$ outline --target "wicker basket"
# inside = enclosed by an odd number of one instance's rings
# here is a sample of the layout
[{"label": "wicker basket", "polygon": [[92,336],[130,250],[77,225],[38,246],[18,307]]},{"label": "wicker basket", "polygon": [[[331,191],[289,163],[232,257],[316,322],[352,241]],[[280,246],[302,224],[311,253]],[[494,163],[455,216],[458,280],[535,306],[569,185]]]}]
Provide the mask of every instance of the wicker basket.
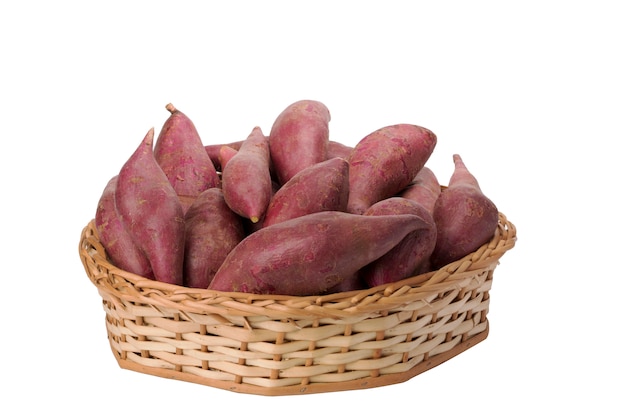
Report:
[{"label": "wicker basket", "polygon": [[515,245],[516,228],[500,212],[500,222],[493,239],[473,253],[437,271],[409,278],[394,284],[365,290],[318,296],[297,297],[215,292],[161,283],[123,271],[108,262],[104,248],[99,241],[93,220],[82,230],[79,253],[87,274],[102,297],[110,346],[120,367],[147,374],[201,384],[237,392],[264,395],[292,395],[369,388],[403,382],[457,355],[485,339],[489,329],[487,317],[493,273],[502,255]]}]

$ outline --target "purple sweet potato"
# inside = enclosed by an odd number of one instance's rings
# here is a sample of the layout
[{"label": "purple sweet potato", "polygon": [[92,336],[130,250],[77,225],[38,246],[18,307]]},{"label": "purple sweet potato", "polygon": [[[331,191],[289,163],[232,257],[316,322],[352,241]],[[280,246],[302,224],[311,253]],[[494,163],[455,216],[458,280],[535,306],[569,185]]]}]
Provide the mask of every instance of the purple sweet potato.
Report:
[{"label": "purple sweet potato", "polygon": [[327,293],[332,294],[336,293],[353,291],[366,289],[368,286],[361,277],[359,273],[361,271],[358,271],[353,274],[345,278],[338,284],[334,286],[327,290]]},{"label": "purple sweet potato", "polygon": [[432,170],[425,166],[417,174],[413,180],[400,194],[400,196],[417,202],[427,209],[432,216],[435,203],[441,192],[441,187],[437,178]]},{"label": "purple sweet potato", "polygon": [[310,166],[297,173],[275,193],[269,203],[263,223],[264,227],[307,214],[322,211],[346,211],[349,187],[348,182],[348,163],[344,158],[336,157]]},{"label": "purple sweet potato", "polygon": [[476,178],[469,171],[459,155],[455,154],[453,158],[455,168],[447,187],[443,189],[435,204],[433,216],[437,226],[438,234],[437,243],[431,258],[432,267],[438,269],[471,253],[487,242],[493,237],[499,221],[499,212],[494,203],[483,193]]},{"label": "purple sweet potato", "polygon": [[218,188],[210,188],[200,194],[185,214],[185,248],[184,271],[184,285],[193,288],[207,288],[213,277],[223,262],[227,255],[245,236],[242,219],[231,210],[225,202],[222,190]]},{"label": "purple sweet potato", "polygon": [[179,198],[169,180],[154,157],[153,149],[154,129],[151,128],[136,150],[125,163],[119,172],[115,194],[115,201],[122,223],[133,239],[149,260],[155,280],[179,285],[183,283],[184,234],[185,230],[183,209]]},{"label": "purple sweet potato", "polygon": [[[441,192],[441,186],[433,171],[425,166],[420,170],[411,183],[401,192],[400,196],[414,201],[422,205],[429,213],[432,218],[434,211],[434,206]],[[429,259],[421,263],[415,274],[419,274],[427,272],[433,269]]]},{"label": "purple sweet potato", "polygon": [[272,195],[272,180],[270,172],[270,158],[269,141],[260,128],[256,126],[242,144],[238,151],[223,168],[222,177],[222,187],[226,203],[237,214],[255,223],[263,218]]},{"label": "purple sweet potato", "polygon": [[345,159],[348,159],[353,149],[353,147],[344,144],[333,140],[329,140],[328,144],[327,157],[329,159],[336,157],[341,157]]},{"label": "purple sweet potato", "polygon": [[324,104],[318,101],[310,100],[302,100],[291,104],[278,115],[273,124],[269,136],[271,157],[278,184],[283,185],[298,172],[307,167],[327,159],[329,132],[330,112]]},{"label": "purple sweet potato", "polygon": [[219,185],[219,177],[212,161],[207,153],[196,128],[190,118],[170,104],[165,107],[171,114],[164,124],[154,146],[154,154],[157,161],[166,175],[180,199],[183,206],[183,211],[187,210],[189,206],[202,191]]},{"label": "purple sweet potato", "polygon": [[148,278],[153,279],[154,277],[149,261],[146,256],[135,243],[130,235],[123,225],[115,205],[115,191],[117,184],[118,177],[116,174],[106,185],[100,198],[97,206],[95,218],[95,224],[99,239],[105,249],[110,260],[114,265],[123,270]]},{"label": "purple sweet potato", "polygon": [[242,141],[238,141],[227,143],[213,144],[205,145],[205,149],[210,158],[214,165],[217,171],[221,171],[223,167],[220,160],[220,150],[222,146],[227,146],[238,151],[240,147],[243,140]]},{"label": "purple sweet potato", "polygon": [[364,216],[380,216],[406,214],[412,214],[416,216],[416,229],[408,234],[393,248],[381,257],[364,267],[360,272],[361,277],[369,287],[392,283],[409,277],[422,272],[424,268],[429,266],[429,259],[434,249],[437,238],[437,229],[432,216],[427,209],[415,201],[400,197],[391,197],[373,204],[364,212]]},{"label": "purple sweet potato", "polygon": [[239,150],[227,145],[224,145],[220,147],[218,156],[219,166],[221,170],[223,168],[238,151]]},{"label": "purple sweet potato", "polygon": [[[246,234],[250,234],[255,232],[263,227],[264,227],[264,219],[258,221],[253,223],[250,219],[243,219],[244,225],[244,229],[246,230]],[[280,188],[277,182],[276,183],[273,179],[272,184],[272,198]],[[267,211],[265,215],[267,217]],[[270,200],[271,203],[271,197]],[[269,202],[268,205],[269,208]]]},{"label": "purple sweet potato", "polygon": [[356,214],[361,214],[374,203],[397,194],[408,185],[422,168],[432,153],[436,144],[436,135],[428,129],[419,126],[408,124],[398,124],[381,128],[371,133],[359,141],[355,146],[349,158],[350,166],[350,193],[347,211]]},{"label": "purple sweet potato", "polygon": [[263,228],[245,238],[230,252],[209,286],[213,290],[267,294],[304,295],[320,294],[337,285],[344,279],[351,276],[364,266],[383,255],[396,245],[409,233],[420,225],[416,215],[365,216],[333,211],[326,211],[306,215]]}]

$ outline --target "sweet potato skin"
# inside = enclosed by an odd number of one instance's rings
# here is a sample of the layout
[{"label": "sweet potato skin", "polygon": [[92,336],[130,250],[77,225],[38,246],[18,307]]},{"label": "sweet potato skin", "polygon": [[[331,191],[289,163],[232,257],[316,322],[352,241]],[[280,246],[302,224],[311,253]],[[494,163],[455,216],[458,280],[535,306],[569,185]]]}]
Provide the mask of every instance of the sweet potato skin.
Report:
[{"label": "sweet potato skin", "polygon": [[410,183],[425,164],[432,153],[437,141],[436,135],[431,131],[420,126],[408,124],[397,124],[381,128],[369,134],[356,144],[349,158],[350,168],[349,180],[350,184],[350,193],[347,211],[351,213],[361,214],[377,201],[396,195]]},{"label": "sweet potato skin", "polygon": [[364,266],[381,256],[397,244],[406,235],[416,228],[416,215],[382,216],[365,216],[339,212],[325,211],[302,216],[263,228],[245,238],[230,253],[214,277],[208,289],[219,291],[293,295],[297,296],[320,294],[337,285],[344,279],[351,276]]},{"label": "sweet potato skin", "polygon": [[223,146],[225,146],[238,151],[244,140],[226,143],[214,144],[209,144],[204,146],[206,151],[214,166],[217,171],[220,172],[222,171],[224,165],[222,163],[220,159],[220,151]]},{"label": "sweet potato skin", "polygon": [[358,271],[353,274],[345,278],[338,284],[329,289],[327,292],[329,294],[354,291],[361,290],[368,288],[368,285],[364,281],[359,272],[361,271]]},{"label": "sweet potato skin", "polygon": [[120,169],[115,195],[116,206],[123,224],[135,243],[147,256],[156,280],[182,286],[183,280],[184,232],[184,214],[180,200],[169,180],[155,159],[153,152],[154,129],[151,129],[135,151]]},{"label": "sweet potato skin", "polygon": [[397,245],[381,257],[364,267],[360,272],[361,279],[370,287],[396,282],[422,272],[429,267],[429,260],[435,246],[437,238],[437,229],[433,218],[429,211],[415,201],[400,197],[390,197],[374,204],[364,212],[364,216],[380,216],[406,214],[415,214],[418,225],[415,230],[406,235]]},{"label": "sweet potato skin", "polygon": [[245,237],[245,233],[242,219],[231,210],[226,203],[221,189],[216,187],[204,191],[197,198],[185,214],[185,246],[184,269],[184,285],[191,288],[207,288],[213,277],[230,251]]},{"label": "sweet potato skin", "polygon": [[329,136],[330,111],[323,103],[313,100],[302,100],[291,104],[278,115],[271,128],[269,135],[271,158],[276,177],[280,185],[284,184],[298,172],[307,167],[327,159]]},{"label": "sweet potato skin", "polygon": [[498,223],[498,212],[494,203],[483,195],[477,195],[474,190],[467,188],[460,188],[450,191],[444,189],[436,204],[434,212],[434,218],[437,225],[438,233],[437,245],[432,255],[431,260],[433,268],[440,268],[476,250],[493,237]]},{"label": "sweet potato skin", "polygon": [[219,150],[218,159],[219,163],[218,166],[222,169],[238,151],[239,150],[226,145],[222,145]]},{"label": "sweet potato skin", "polygon": [[165,122],[154,145],[154,153],[155,157],[180,199],[185,212],[193,201],[202,191],[219,185],[219,177],[215,167],[204,146],[197,130],[191,119],[170,103],[166,107],[171,114]]},{"label": "sweet potato skin", "polygon": [[441,192],[441,186],[433,171],[425,165],[418,173],[413,180],[400,194],[400,196],[414,201],[418,203],[428,210],[431,216],[433,212],[435,203]]},{"label": "sweet potato skin", "polygon": [[148,278],[153,279],[154,277],[149,261],[145,255],[134,242],[132,238],[123,225],[115,204],[115,190],[117,186],[118,175],[114,175],[107,183],[99,200],[94,220],[100,241],[104,247],[109,258],[114,265],[123,270]]},{"label": "sweet potato skin", "polygon": [[476,250],[492,238],[498,225],[499,217],[498,208],[481,190],[475,177],[468,171],[458,155],[454,155],[455,170],[451,177],[447,188],[443,189],[435,205],[433,215],[438,231],[437,244],[431,256],[431,263],[433,268],[440,268],[465,256]]},{"label": "sweet potato skin", "polygon": [[340,157],[346,159],[348,159],[353,149],[353,147],[333,140],[329,140],[328,144],[327,155],[327,159],[331,159],[335,157]]},{"label": "sweet potato skin", "polygon": [[269,141],[260,128],[255,126],[238,151],[230,159],[223,169],[222,176],[222,187],[226,203],[237,214],[255,223],[263,218],[268,205],[273,193],[270,169],[270,156]]},{"label": "sweet potato skin", "polygon": [[269,203],[263,225],[264,227],[307,214],[322,211],[346,211],[349,190],[348,177],[349,164],[344,158],[336,157],[310,166],[297,173],[286,183],[276,191]]}]

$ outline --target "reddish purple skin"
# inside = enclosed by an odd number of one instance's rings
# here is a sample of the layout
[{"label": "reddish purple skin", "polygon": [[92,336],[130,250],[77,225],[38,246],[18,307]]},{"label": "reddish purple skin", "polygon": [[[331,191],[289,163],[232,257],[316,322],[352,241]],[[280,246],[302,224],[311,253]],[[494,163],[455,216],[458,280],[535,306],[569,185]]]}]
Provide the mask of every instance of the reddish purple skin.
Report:
[{"label": "reddish purple skin", "polygon": [[329,140],[328,144],[327,155],[327,159],[331,159],[335,157],[342,157],[340,158],[348,159],[353,149],[353,147],[341,143],[333,140]]},{"label": "reddish purple skin", "polygon": [[312,100],[301,100],[290,105],[280,113],[274,122],[269,135],[271,158],[278,182],[283,185],[298,172],[305,168],[327,159],[328,151],[330,112],[323,103]]},{"label": "reddish purple skin", "polygon": [[431,258],[432,267],[438,269],[475,251],[492,238],[498,225],[499,219],[499,212],[494,203],[482,192],[476,179],[468,170],[459,155],[454,154],[453,158],[455,165],[455,169],[449,181],[448,187],[443,189],[435,205],[433,215],[438,231],[437,244]]},{"label": "reddish purple skin", "polygon": [[426,208],[432,216],[435,203],[441,192],[441,187],[433,171],[427,167],[423,167],[418,173],[413,180],[400,194],[400,196],[414,201]]},{"label": "reddish purple skin", "polygon": [[437,238],[437,231],[435,223],[431,215],[427,209],[414,201],[400,197],[392,197],[373,204],[363,215],[367,216],[383,216],[388,215],[411,214],[416,215],[417,229],[405,236],[401,242],[381,257],[369,264],[360,271],[361,278],[370,287],[392,283],[412,276],[428,267],[430,257],[434,249]]},{"label": "reddish purple skin", "polygon": [[182,286],[183,279],[184,235],[185,229],[183,207],[173,187],[155,159],[152,149],[154,130],[151,129],[136,150],[122,167],[119,173],[115,196],[116,206],[123,224],[133,240],[148,258],[156,280]]},{"label": "reddish purple skin", "polygon": [[118,177],[116,174],[107,184],[104,189],[98,204],[95,217],[95,225],[98,232],[99,239],[104,247],[111,262],[120,269],[148,278],[153,279],[154,277],[149,261],[145,255],[137,246],[123,225],[120,218],[115,205],[115,191],[117,184]]},{"label": "reddish purple skin", "polygon": [[437,141],[436,135],[428,129],[419,126],[407,124],[398,124],[381,128],[371,133],[361,140],[354,148],[349,158],[350,166],[350,194],[347,211],[351,213],[362,214],[373,204],[384,199],[395,195],[407,187],[425,164],[432,153]]},{"label": "reddish purple skin", "polygon": [[219,186],[219,177],[215,167],[205,148],[193,122],[183,113],[168,106],[171,114],[164,124],[154,146],[154,154],[156,159],[176,192],[180,197],[185,212],[191,203],[201,192],[209,188]]},{"label": "reddish purple skin", "polygon": [[270,158],[269,141],[259,127],[255,127],[235,155],[232,156],[224,168],[222,174],[222,187],[226,203],[237,214],[256,223],[264,217],[266,209],[273,194],[272,181],[270,170]]},{"label": "reddish purple skin", "polygon": [[215,144],[205,145],[205,150],[209,156],[215,168],[218,172],[222,171],[223,167],[220,158],[220,150],[222,146],[227,146],[238,151],[243,141],[237,141],[235,142],[228,143],[222,144]]},{"label": "reddish purple skin", "polygon": [[237,154],[238,150],[232,147],[227,145],[224,145],[220,147],[218,156],[219,164],[218,164],[220,168],[225,166],[230,160],[233,156]]},{"label": "reddish purple skin", "polygon": [[437,226],[438,234],[437,244],[431,258],[432,268],[438,269],[473,252],[492,238],[498,225],[498,210],[492,201],[472,187],[454,187],[444,189],[436,203],[433,216]]},{"label": "reddish purple skin", "polygon": [[299,172],[280,188],[276,192],[270,201],[263,224],[264,227],[307,214],[323,211],[346,211],[349,190],[348,177],[348,163],[344,158],[337,157],[313,165]]},{"label": "reddish purple skin", "polygon": [[279,294],[300,296],[320,294],[337,285],[344,279],[353,276],[359,269],[380,257],[396,245],[409,233],[418,227],[417,216],[411,215],[383,216],[363,216],[340,212],[325,211],[303,216],[263,228],[245,238],[239,245],[232,250],[214,277],[208,289],[221,291],[266,294]]},{"label": "reddish purple skin", "polygon": [[363,280],[360,275],[358,271],[356,273],[344,279],[338,284],[334,286],[327,291],[329,294],[361,290],[368,288],[367,284]]},{"label": "reddish purple skin", "polygon": [[193,288],[207,288],[213,277],[230,251],[245,237],[245,233],[242,219],[229,208],[224,199],[222,190],[218,188],[212,188],[202,192],[190,207],[185,216],[185,223],[186,227],[185,238],[184,285]]}]

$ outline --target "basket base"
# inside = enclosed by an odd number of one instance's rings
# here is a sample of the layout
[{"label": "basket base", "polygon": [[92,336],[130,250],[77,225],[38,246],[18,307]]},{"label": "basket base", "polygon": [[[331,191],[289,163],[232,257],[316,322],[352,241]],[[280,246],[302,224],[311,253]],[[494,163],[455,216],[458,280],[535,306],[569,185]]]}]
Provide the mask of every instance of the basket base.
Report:
[{"label": "basket base", "polygon": [[363,378],[344,382],[322,383],[314,383],[306,385],[298,385],[282,387],[263,387],[252,385],[204,378],[199,376],[169,369],[156,368],[142,365],[132,361],[120,358],[115,349],[113,352],[120,368],[128,370],[160,377],[194,383],[235,392],[268,396],[278,396],[308,394],[345,391],[378,387],[401,383],[410,379],[447,361],[483,341],[487,338],[489,331],[488,319],[485,329],[447,351],[431,357],[415,366],[406,372]]}]

